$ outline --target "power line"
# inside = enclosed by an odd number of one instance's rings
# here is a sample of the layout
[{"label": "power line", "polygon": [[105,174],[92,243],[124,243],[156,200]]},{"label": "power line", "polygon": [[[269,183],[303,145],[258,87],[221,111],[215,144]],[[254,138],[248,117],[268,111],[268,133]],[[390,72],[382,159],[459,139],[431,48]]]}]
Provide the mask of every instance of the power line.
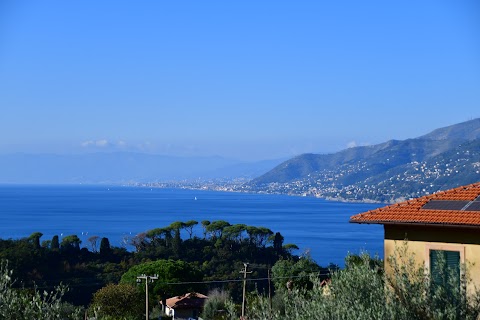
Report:
[{"label": "power line", "polygon": [[[200,281],[178,282],[160,282],[158,283],[172,285],[195,284],[199,284],[220,283],[237,282],[241,282],[245,280],[243,279],[228,279],[226,280],[218,280]],[[270,280],[281,279],[303,278],[317,275],[319,276],[326,275],[330,275],[330,273],[312,273],[310,274],[294,276],[275,277],[271,277],[270,276]],[[260,278],[247,278],[246,281],[264,281],[269,279],[268,277],[264,277]]]},{"label": "power line", "polygon": [[[240,282],[245,281],[242,279],[227,279],[223,280],[216,280],[196,281],[174,282],[158,282],[156,283],[167,285],[176,285],[199,284],[207,284],[236,282]],[[102,285],[106,283],[95,281],[82,281],[79,283],[73,284],[68,282],[69,279],[58,279],[58,284],[44,285],[36,286],[38,289],[54,287],[61,283],[65,284],[70,287],[80,287],[92,285]],[[270,280],[283,279],[290,279],[303,278],[313,276],[326,276],[331,274],[329,273],[317,272],[319,273],[312,273],[304,275],[290,276],[283,276],[271,277],[270,276]],[[269,278],[267,277],[262,277],[258,278],[247,278],[246,281],[248,282],[263,281],[267,281]],[[56,280],[47,280],[53,282]],[[33,288],[34,286],[30,287]]]}]

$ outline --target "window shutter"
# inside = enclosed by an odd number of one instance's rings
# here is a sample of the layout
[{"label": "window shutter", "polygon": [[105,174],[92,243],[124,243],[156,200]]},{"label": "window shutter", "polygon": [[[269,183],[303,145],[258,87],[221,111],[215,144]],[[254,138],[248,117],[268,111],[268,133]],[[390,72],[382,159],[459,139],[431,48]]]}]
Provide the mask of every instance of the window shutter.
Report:
[{"label": "window shutter", "polygon": [[431,280],[433,285],[439,285],[446,286],[445,280],[447,279],[449,273],[453,272],[453,274],[458,281],[460,280],[460,252],[458,251],[434,250],[430,250],[430,266]]},{"label": "window shutter", "polygon": [[460,252],[456,251],[445,251],[446,267],[452,270],[454,270],[459,269],[460,263]]}]

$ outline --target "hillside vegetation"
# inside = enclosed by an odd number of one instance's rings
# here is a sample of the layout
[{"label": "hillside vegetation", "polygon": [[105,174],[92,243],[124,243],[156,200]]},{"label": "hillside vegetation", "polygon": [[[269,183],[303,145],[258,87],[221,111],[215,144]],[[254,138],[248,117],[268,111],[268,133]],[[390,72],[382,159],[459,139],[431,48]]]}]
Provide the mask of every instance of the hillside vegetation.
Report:
[{"label": "hillside vegetation", "polygon": [[[111,247],[108,239],[92,235],[84,245],[77,235],[69,235],[62,238],[55,236],[51,239],[42,240],[42,232],[36,232],[26,238],[18,239],[0,239],[0,261],[8,261],[8,268],[13,271],[14,287],[31,290],[35,287],[51,291],[62,283],[68,285],[70,291],[61,293],[64,300],[76,305],[89,305],[95,292],[110,283],[123,283],[135,285],[137,276],[144,274],[159,274],[159,279],[152,287],[153,299],[167,298],[191,291],[207,292],[219,284],[237,298],[241,293],[241,283],[233,281],[222,283],[227,279],[238,279],[245,260],[256,266],[252,277],[267,278],[268,269],[281,259],[299,259],[291,253],[297,247],[292,244],[284,244],[282,235],[267,228],[236,224],[232,225],[225,220],[196,222],[193,220],[185,222],[177,221],[168,226],[156,228],[132,237],[129,242],[134,251],[127,251],[126,248]],[[166,285],[172,282],[193,282],[185,285]],[[267,284],[265,281],[257,284],[258,289],[263,290]],[[0,262],[0,274],[4,267]]]}]

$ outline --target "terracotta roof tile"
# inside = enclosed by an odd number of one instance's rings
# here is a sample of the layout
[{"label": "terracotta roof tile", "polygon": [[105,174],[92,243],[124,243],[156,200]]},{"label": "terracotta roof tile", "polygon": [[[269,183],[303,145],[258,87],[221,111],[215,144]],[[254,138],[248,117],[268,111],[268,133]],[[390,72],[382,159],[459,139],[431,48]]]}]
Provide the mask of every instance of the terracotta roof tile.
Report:
[{"label": "terracotta roof tile", "polygon": [[480,211],[422,209],[425,204],[432,200],[437,201],[441,200],[456,201],[475,201],[480,195],[480,183],[473,184],[439,192],[434,194],[372,210],[352,216],[349,222],[358,223],[391,224],[397,223],[414,224],[430,224],[453,225],[460,225],[480,227]]},{"label": "terracotta roof tile", "polygon": [[174,309],[179,309],[198,308],[202,307],[208,297],[202,294],[194,292],[191,292],[181,296],[177,296],[170,298],[166,300],[166,305],[171,308]]}]

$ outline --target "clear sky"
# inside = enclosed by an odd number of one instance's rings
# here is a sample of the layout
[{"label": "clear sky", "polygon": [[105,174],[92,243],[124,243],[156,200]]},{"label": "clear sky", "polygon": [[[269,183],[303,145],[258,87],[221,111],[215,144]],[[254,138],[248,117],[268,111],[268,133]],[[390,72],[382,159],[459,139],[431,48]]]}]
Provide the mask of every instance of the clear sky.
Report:
[{"label": "clear sky", "polygon": [[437,128],[480,117],[480,2],[474,0],[352,1],[207,1],[124,1],[120,0],[44,1],[1,0],[0,8],[0,153],[19,152],[78,153],[105,150],[126,150],[178,155],[215,155],[250,160],[286,157],[306,152],[324,153],[341,150],[348,146],[379,143],[391,139],[414,138]]}]

